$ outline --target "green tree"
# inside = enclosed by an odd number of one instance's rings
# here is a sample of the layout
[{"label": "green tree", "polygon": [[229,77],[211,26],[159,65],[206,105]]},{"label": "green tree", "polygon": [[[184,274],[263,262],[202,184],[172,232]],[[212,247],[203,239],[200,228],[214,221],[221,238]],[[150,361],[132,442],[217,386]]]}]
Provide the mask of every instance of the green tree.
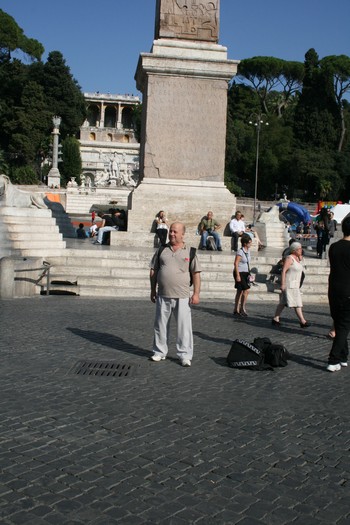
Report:
[{"label": "green tree", "polygon": [[[253,115],[261,113],[261,102],[254,89],[246,85],[232,83],[228,93],[227,134],[225,182],[229,189],[234,188],[238,185],[246,195],[252,196],[254,191],[256,160],[256,151],[257,139],[255,126],[250,125]],[[289,161],[292,149],[293,134],[290,122],[293,118],[285,111],[282,119],[273,113],[268,116],[269,127],[263,126],[260,135],[258,180],[258,197],[270,198],[275,193],[276,185],[281,189],[285,186],[284,175],[284,170]],[[274,92],[270,92],[269,97],[274,96]],[[288,119],[284,118],[288,114]]]},{"label": "green tree", "polygon": [[350,57],[343,55],[339,56],[327,56],[320,61],[321,68],[326,71],[326,75],[331,77],[333,81],[334,93],[340,117],[341,129],[337,151],[341,152],[343,148],[346,134],[345,104],[344,95],[350,91]]},{"label": "green tree", "polygon": [[0,62],[5,61],[10,61],[12,53],[18,50],[20,50],[26,54],[31,60],[40,60],[42,55],[44,52],[44,48],[40,42],[34,39],[28,38],[24,33],[22,28],[20,28],[14,19],[0,8]]},{"label": "green tree", "polygon": [[[268,57],[261,56],[248,59],[242,60],[238,67],[238,78],[244,82],[249,81],[260,100],[262,110],[267,114],[274,110],[280,118],[283,112],[288,105],[293,95],[301,89],[302,82],[304,74],[304,67],[302,63],[293,61],[287,61],[273,57]],[[278,94],[278,97],[274,97],[268,96],[272,93]]]},{"label": "green tree", "polygon": [[338,144],[339,114],[335,98],[331,75],[328,70],[320,68],[320,62],[317,54],[314,49],[310,49],[305,56],[305,74],[303,88],[295,111],[294,128],[296,139],[300,147],[322,148],[335,151]]},{"label": "green tree", "polygon": [[34,82],[28,82],[23,88],[22,95],[18,106],[13,108],[12,115],[4,124],[4,130],[8,135],[8,151],[10,158],[14,159],[14,164],[19,165],[30,165],[40,173],[40,166],[36,165],[38,154],[42,140],[45,135],[49,134],[51,125],[51,115],[47,108],[45,97],[42,87]]},{"label": "green tree", "polygon": [[249,194],[251,185],[251,166],[254,161],[254,154],[251,153],[253,140],[251,130],[248,123],[250,114],[260,109],[260,102],[251,87],[233,82],[229,89],[228,94],[227,124],[226,143],[225,185],[233,192],[239,194]]},{"label": "green tree", "polygon": [[86,118],[86,111],[85,100],[80,87],[77,82],[73,77],[62,55],[59,51],[54,51],[49,54],[46,64],[36,63],[29,66],[29,77],[41,85],[45,93],[48,108],[53,115],[59,115],[62,119],[60,131],[63,138],[69,135],[78,135],[80,127]]},{"label": "green tree", "polygon": [[62,164],[60,168],[60,172],[62,177],[62,185],[66,186],[69,181],[71,177],[74,177],[79,186],[81,182],[82,162],[81,159],[79,141],[74,137],[67,136],[62,143]]},{"label": "green tree", "polygon": [[14,184],[26,184],[30,185],[39,183],[38,175],[36,171],[30,166],[22,166],[20,167],[12,167],[10,171],[10,178]]},{"label": "green tree", "polygon": [[267,96],[270,91],[278,85],[282,66],[282,60],[272,57],[261,57],[259,56],[243,60],[239,63],[238,70],[238,76],[247,80],[251,83],[261,102],[262,110],[267,114],[269,113],[269,109],[267,105]]},{"label": "green tree", "polygon": [[[12,17],[0,10],[0,147],[4,152],[11,168],[23,167],[32,169],[40,176],[42,162],[48,154],[48,149],[47,145],[52,131],[52,117],[57,114],[62,117],[61,135],[63,139],[68,134],[77,135],[80,127],[85,118],[85,101],[77,82],[72,76],[61,53],[57,52],[50,53],[46,64],[39,60],[43,50],[41,44],[34,40],[26,37],[21,29]],[[30,64],[25,64],[16,58],[12,58],[12,54],[20,50],[33,60]],[[24,171],[20,170],[15,175],[17,179],[22,175],[28,178]]]},{"label": "green tree", "polygon": [[0,149],[0,174],[3,174],[8,175],[9,171],[9,168],[4,151]]}]

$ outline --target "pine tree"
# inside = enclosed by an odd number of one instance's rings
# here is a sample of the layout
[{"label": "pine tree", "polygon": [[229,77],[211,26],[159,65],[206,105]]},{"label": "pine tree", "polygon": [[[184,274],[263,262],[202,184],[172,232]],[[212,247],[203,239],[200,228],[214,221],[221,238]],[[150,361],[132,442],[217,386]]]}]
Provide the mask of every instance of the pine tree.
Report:
[{"label": "pine tree", "polygon": [[74,177],[79,186],[81,182],[82,162],[80,152],[80,148],[78,140],[73,137],[69,136],[65,138],[62,144],[62,164],[60,170],[62,181],[61,181],[63,186],[66,186],[72,177]]}]

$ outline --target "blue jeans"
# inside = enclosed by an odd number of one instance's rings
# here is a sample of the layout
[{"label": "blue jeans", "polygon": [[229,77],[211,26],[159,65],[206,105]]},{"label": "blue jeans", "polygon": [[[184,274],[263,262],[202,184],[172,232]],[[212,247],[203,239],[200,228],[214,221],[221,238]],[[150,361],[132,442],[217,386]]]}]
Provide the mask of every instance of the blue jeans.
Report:
[{"label": "blue jeans", "polygon": [[203,231],[201,235],[201,246],[202,248],[206,248],[207,239],[209,235],[213,236],[217,249],[221,248],[221,241],[220,237],[218,233],[212,230],[213,231],[207,232],[209,231]]}]

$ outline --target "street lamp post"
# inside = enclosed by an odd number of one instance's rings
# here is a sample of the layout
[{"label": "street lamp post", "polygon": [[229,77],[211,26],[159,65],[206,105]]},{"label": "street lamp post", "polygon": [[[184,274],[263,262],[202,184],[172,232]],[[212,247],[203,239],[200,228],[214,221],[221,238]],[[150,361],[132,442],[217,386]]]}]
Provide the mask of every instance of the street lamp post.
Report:
[{"label": "street lamp post", "polygon": [[257,135],[256,144],[256,153],[255,174],[254,197],[253,220],[253,224],[255,224],[256,216],[256,210],[257,192],[258,180],[259,158],[260,136],[261,127],[264,125],[268,126],[267,117],[264,113],[253,113],[250,117],[249,124],[256,126],[256,137]]}]

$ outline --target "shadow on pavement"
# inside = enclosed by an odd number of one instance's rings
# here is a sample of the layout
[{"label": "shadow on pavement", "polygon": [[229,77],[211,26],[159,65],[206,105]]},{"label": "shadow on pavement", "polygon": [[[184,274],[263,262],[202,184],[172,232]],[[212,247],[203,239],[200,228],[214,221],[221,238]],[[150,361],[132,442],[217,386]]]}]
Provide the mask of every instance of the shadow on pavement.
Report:
[{"label": "shadow on pavement", "polygon": [[226,338],[213,337],[203,333],[196,331],[195,332],[194,330],[193,335],[198,337],[204,340],[209,341],[220,344],[231,345],[233,340],[233,338],[228,339]]},{"label": "shadow on pavement", "polygon": [[[319,359],[314,359],[316,358],[302,356],[294,354],[290,354],[290,361],[293,361],[304,366],[306,366],[320,370],[325,371],[325,362]],[[318,364],[318,363],[322,363],[323,364]]]},{"label": "shadow on pavement", "polygon": [[86,330],[82,330],[77,328],[73,328],[67,327],[67,330],[78,336],[88,340],[94,343],[99,345],[108,347],[116,350],[125,352],[130,354],[137,355],[144,357],[148,357],[153,353],[148,350],[146,350],[128,343],[121,338],[117,336],[111,334],[94,331]]},{"label": "shadow on pavement", "polygon": [[205,307],[200,305],[196,305],[194,308],[195,310],[199,310],[203,312],[211,314],[215,316],[227,318],[233,318],[232,313],[233,312],[228,312],[215,308],[209,307]]}]

